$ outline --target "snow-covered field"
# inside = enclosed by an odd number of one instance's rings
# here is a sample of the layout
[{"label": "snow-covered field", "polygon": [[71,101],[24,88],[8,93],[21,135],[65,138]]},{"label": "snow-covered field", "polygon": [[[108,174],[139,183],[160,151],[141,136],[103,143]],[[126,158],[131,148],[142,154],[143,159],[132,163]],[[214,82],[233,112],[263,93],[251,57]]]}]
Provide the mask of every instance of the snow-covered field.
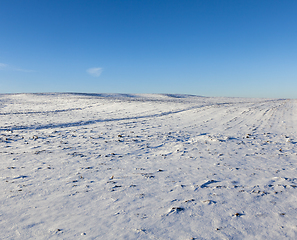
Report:
[{"label": "snow-covered field", "polygon": [[297,100],[273,99],[212,98],[184,95],[171,95],[79,94],[1,94],[0,99],[0,239],[194,239],[297,239]]}]

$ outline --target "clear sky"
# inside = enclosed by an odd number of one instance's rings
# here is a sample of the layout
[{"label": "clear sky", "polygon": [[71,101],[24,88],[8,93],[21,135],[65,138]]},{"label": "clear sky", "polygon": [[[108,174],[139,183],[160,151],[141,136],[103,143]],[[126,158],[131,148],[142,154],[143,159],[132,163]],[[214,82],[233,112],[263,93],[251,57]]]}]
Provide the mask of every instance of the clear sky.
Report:
[{"label": "clear sky", "polygon": [[297,98],[297,0],[291,0],[158,0],[105,0],[0,0],[0,93],[31,92],[82,92],[105,93],[180,93],[210,96],[265,97],[282,98]]}]

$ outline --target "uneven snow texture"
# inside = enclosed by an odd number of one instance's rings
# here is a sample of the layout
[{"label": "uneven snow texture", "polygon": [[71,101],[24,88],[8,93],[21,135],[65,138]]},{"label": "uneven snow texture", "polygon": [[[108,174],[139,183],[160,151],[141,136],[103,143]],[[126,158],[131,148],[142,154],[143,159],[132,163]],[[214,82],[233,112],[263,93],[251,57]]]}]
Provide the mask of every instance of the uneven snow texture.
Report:
[{"label": "uneven snow texture", "polygon": [[0,99],[0,238],[5,239],[283,239],[296,239],[297,223],[297,135],[297,101],[284,99],[210,98],[186,95],[110,94],[1,94]]}]

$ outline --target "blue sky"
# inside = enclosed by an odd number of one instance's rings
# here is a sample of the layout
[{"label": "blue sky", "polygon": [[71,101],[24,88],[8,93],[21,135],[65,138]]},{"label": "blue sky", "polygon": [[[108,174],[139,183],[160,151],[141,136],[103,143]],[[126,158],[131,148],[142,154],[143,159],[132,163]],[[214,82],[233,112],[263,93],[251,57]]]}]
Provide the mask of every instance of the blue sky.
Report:
[{"label": "blue sky", "polygon": [[0,93],[31,92],[51,92],[144,93],[182,93],[209,96],[297,98],[297,0],[199,0],[195,1],[155,0],[120,1],[114,0],[101,1],[81,0],[0,0]]}]

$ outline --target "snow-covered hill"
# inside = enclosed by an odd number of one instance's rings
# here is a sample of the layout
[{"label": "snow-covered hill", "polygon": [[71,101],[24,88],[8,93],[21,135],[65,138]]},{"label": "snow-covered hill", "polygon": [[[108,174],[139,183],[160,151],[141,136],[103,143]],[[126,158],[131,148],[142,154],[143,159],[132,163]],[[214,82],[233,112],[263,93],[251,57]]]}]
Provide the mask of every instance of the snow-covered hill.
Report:
[{"label": "snow-covered hill", "polygon": [[77,94],[0,94],[0,238],[7,239],[296,239],[297,220],[297,100],[277,99],[212,98],[186,95],[158,94]]}]

